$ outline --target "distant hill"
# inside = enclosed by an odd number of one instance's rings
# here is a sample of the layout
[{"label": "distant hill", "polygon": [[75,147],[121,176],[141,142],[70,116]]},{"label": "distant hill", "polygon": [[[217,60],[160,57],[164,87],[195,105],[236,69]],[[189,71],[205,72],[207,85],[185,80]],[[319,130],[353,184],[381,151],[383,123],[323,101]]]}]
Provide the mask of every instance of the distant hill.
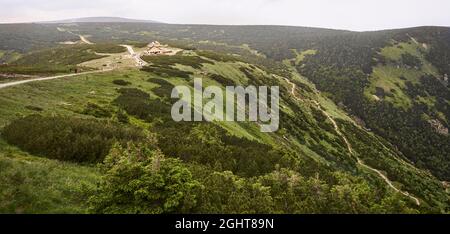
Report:
[{"label": "distant hill", "polygon": [[150,20],[145,20],[133,19],[117,17],[83,17],[85,18],[80,18],[68,19],[53,21],[48,21],[38,22],[41,23],[161,23],[161,22]]}]

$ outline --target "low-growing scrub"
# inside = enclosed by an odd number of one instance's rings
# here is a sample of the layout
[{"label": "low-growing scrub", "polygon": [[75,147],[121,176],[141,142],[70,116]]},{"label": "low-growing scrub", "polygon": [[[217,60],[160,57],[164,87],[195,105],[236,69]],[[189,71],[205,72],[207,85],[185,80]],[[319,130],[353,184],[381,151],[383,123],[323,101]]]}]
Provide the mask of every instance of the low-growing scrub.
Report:
[{"label": "low-growing scrub", "polygon": [[120,80],[114,80],[113,83],[114,84],[121,86],[126,86],[131,85],[131,82],[129,82],[124,80],[118,79]]},{"label": "low-growing scrub", "polygon": [[112,116],[111,112],[106,108],[104,107],[102,107],[94,103],[88,103],[82,113],[82,114],[89,115],[99,118],[108,118]]},{"label": "low-growing scrub", "polygon": [[111,43],[106,43],[102,44],[99,44],[87,45],[87,47],[98,53],[122,53],[127,51],[128,50],[124,47]]},{"label": "low-growing scrub", "polygon": [[236,56],[230,55],[223,53],[219,53],[211,51],[203,50],[201,51],[197,51],[196,53],[200,56],[202,56],[216,61],[223,62],[236,62],[241,61]]},{"label": "low-growing scrub", "polygon": [[43,66],[56,65],[74,65],[82,63],[90,60],[102,58],[105,56],[94,54],[99,51],[94,51],[92,45],[72,45],[70,46],[62,46],[50,49],[41,50],[27,54],[15,62],[13,64],[22,65]]},{"label": "low-growing scrub", "polygon": [[141,119],[149,122],[153,121],[157,119],[164,120],[171,118],[170,115],[170,111],[171,107],[167,104],[158,99],[151,99],[149,94],[139,89],[133,88],[123,88],[119,90],[120,95],[115,99],[113,103],[119,107],[127,112],[128,114]]},{"label": "low-growing scrub", "polygon": [[24,65],[10,64],[8,65],[0,65],[0,73],[11,74],[15,74],[36,75],[44,75],[51,74],[64,73],[68,73],[73,72],[76,68],[76,66],[54,65]]},{"label": "low-growing scrub", "polygon": [[158,96],[168,100],[171,100],[171,93],[173,89],[175,86],[173,85],[169,82],[163,79],[153,78],[147,80],[152,83],[160,85],[158,86],[160,87],[153,88],[152,91]]},{"label": "low-growing scrub", "polygon": [[94,191],[94,195],[89,200],[92,213],[107,213],[112,214],[116,213],[127,214],[150,214],[192,212],[196,202],[196,190],[200,189],[200,183],[193,179],[192,175],[188,168],[180,160],[171,158],[165,158],[163,154],[157,149],[149,148],[145,145],[139,145],[129,144],[126,149],[117,144],[106,158],[101,168],[104,174],[98,188]]},{"label": "low-growing scrub", "polygon": [[179,70],[179,69],[168,66],[146,66],[141,69],[143,71],[150,72],[163,77],[175,77],[186,78],[186,79],[190,78],[191,77],[189,76],[194,74],[191,72]]},{"label": "low-growing scrub", "polygon": [[191,56],[175,55],[173,56],[143,56],[142,59],[156,66],[169,66],[179,64],[183,65],[190,66],[197,69],[201,68],[203,63],[212,64],[214,63],[210,61],[202,58],[198,56]]},{"label": "low-growing scrub", "polygon": [[131,141],[141,141],[144,137],[142,131],[133,127],[128,127],[109,121],[102,121],[94,119],[84,119],[80,118],[59,116],[55,117],[49,117],[38,115],[33,115],[15,120],[5,127],[2,132],[2,137],[10,144],[15,145],[24,150],[33,154],[41,155],[50,158],[66,161],[92,163],[101,162],[108,153],[112,145],[117,141],[123,143]]},{"label": "low-growing scrub", "polygon": [[225,86],[235,86],[238,84],[231,79],[230,79],[218,74],[209,74],[208,76],[212,79]]},{"label": "low-growing scrub", "polygon": [[26,109],[38,112],[40,112],[44,110],[43,108],[36,106],[29,105],[25,106]]}]

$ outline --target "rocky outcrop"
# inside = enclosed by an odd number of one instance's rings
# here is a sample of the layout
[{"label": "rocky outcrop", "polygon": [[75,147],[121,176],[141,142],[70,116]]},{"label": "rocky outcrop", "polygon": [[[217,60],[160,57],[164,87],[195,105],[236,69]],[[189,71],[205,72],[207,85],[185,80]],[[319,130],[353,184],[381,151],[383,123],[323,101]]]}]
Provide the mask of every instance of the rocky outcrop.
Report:
[{"label": "rocky outcrop", "polygon": [[449,133],[448,128],[445,127],[439,120],[435,119],[430,119],[432,120],[428,120],[428,122],[435,131],[436,132],[439,134],[446,135],[447,137]]}]

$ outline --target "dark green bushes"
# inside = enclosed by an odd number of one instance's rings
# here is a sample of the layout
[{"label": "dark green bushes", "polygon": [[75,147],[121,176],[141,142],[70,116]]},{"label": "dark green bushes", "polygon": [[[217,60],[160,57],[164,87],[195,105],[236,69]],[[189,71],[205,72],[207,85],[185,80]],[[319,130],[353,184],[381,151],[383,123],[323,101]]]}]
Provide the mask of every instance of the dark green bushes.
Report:
[{"label": "dark green bushes", "polygon": [[98,44],[88,45],[84,45],[87,47],[98,53],[122,53],[127,51],[128,50],[124,47],[120,46],[116,44],[110,43],[104,43],[102,44]]},{"label": "dark green bushes", "polygon": [[26,109],[34,111],[39,112],[43,111],[44,109],[40,107],[31,105],[28,105],[24,107],[26,108]]},{"label": "dark green bushes", "polygon": [[113,83],[114,84],[121,86],[127,86],[131,84],[132,83],[124,80],[118,79],[120,80],[114,80]]},{"label": "dark green bushes", "polygon": [[148,80],[149,82],[154,83],[159,85],[160,86],[151,90],[156,94],[156,95],[165,99],[170,100],[171,98],[171,93],[173,89],[175,86],[173,85],[169,82],[163,79],[152,78]]},{"label": "dark green bushes", "polygon": [[88,103],[82,113],[82,114],[89,115],[99,118],[108,118],[112,116],[111,112],[106,108],[104,107],[102,107],[94,103]]},{"label": "dark green bushes", "polygon": [[149,214],[172,213],[183,213],[192,212],[192,208],[196,206],[196,192],[200,187],[200,183],[194,179],[186,166],[180,160],[171,158],[165,158],[163,154],[157,149],[148,148],[152,144],[142,145],[128,144],[128,148],[124,148],[119,145],[114,146],[110,153],[106,158],[102,167],[104,174],[103,179],[99,187],[90,199],[91,211],[94,213]]},{"label": "dark green bushes", "polygon": [[170,105],[167,104],[158,99],[150,99],[150,95],[141,90],[134,88],[123,88],[119,90],[120,96],[114,100],[114,104],[127,112],[128,114],[136,117],[150,122],[156,119],[166,119],[170,118]]},{"label": "dark green bushes", "polygon": [[235,82],[231,79],[225,77],[221,75],[215,74],[209,74],[208,76],[212,79],[225,86],[235,86],[237,85],[236,82]]},{"label": "dark green bushes", "polygon": [[17,146],[26,151],[53,159],[76,162],[84,162],[88,163],[101,162],[108,153],[112,145],[117,141],[124,143],[130,141],[139,141],[144,138],[143,134],[140,130],[131,127],[127,127],[111,122],[103,121],[92,119],[85,119],[69,117],[49,117],[38,115],[33,115],[18,119],[12,122],[3,129],[2,136],[9,143]]},{"label": "dark green bushes", "polygon": [[216,61],[223,62],[236,62],[240,61],[236,56],[230,55],[223,53],[219,53],[211,51],[205,50],[201,50],[203,51],[197,51],[196,53],[200,56],[202,56]]},{"label": "dark green bushes", "polygon": [[142,57],[142,59],[156,66],[163,66],[165,67],[178,64],[189,66],[190,66],[197,69],[201,68],[203,63],[207,63],[212,64],[214,63],[210,61],[197,56],[191,56],[175,55],[173,56],[146,56]]},{"label": "dark green bushes", "polygon": [[401,55],[401,60],[403,64],[407,65],[407,66],[420,68],[422,65],[422,63],[420,59],[408,53]]},{"label": "dark green bushes", "polygon": [[193,73],[191,72],[179,70],[179,69],[168,66],[147,66],[140,69],[143,71],[150,72],[163,77],[172,77],[189,78]]},{"label": "dark green bushes", "polygon": [[156,126],[155,130],[158,134],[158,145],[165,154],[176,158],[180,158],[185,161],[198,163],[220,171],[232,171],[237,174],[243,176],[255,176],[270,172],[274,169],[276,164],[282,164],[281,159],[290,154],[276,149],[271,146],[254,141],[229,135],[225,130],[211,123],[177,123],[173,121],[169,121]]}]

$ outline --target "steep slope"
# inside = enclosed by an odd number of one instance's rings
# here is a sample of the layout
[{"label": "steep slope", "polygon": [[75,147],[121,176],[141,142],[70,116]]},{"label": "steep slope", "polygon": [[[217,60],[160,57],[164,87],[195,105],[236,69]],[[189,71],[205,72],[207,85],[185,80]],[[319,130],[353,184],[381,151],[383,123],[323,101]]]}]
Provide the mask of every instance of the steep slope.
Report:
[{"label": "steep slope", "polygon": [[[372,61],[370,67],[364,74],[363,66],[339,66],[340,59],[336,56],[335,61],[326,62],[322,58],[334,58],[323,53],[308,57],[304,65],[297,66],[300,71],[318,85],[319,89],[328,93],[335,101],[343,106],[359,119],[361,124],[379,134],[397,146],[406,156],[420,167],[428,169],[443,180],[448,180],[449,172],[449,138],[448,133],[449,111],[449,96],[448,79],[444,67],[438,64],[434,65],[430,56],[431,50],[438,50],[439,43],[447,43],[442,40],[438,43],[431,41],[419,41],[410,35],[418,31],[408,32],[402,31],[403,37],[397,40],[392,39],[383,46],[377,48],[370,54]],[[448,61],[446,47],[440,47],[444,61]],[[448,33],[448,29],[436,28],[431,30],[444,34]],[[430,33],[425,28],[421,33]]]},{"label": "steep slope", "polygon": [[[155,135],[161,152],[167,157],[179,158],[202,188],[196,195],[196,204],[178,212],[224,213],[272,213],[383,213],[444,212],[448,207],[448,197],[442,184],[431,175],[413,166],[388,142],[356,125],[354,120],[315,89],[314,85],[297,73],[293,67],[289,67],[290,77],[285,77],[271,73],[267,67],[246,62],[241,57],[205,51],[187,51],[172,57],[143,57],[150,65],[139,70],[125,69],[99,74],[80,75],[79,77],[25,84],[0,90],[0,120],[0,126],[7,126],[1,135],[0,161],[4,166],[24,160],[22,171],[32,170],[36,156],[57,159],[51,161],[58,165],[66,161],[86,164],[81,155],[93,155],[97,158],[103,158],[108,144],[98,140],[95,134],[105,132],[104,137],[109,135],[110,123],[121,122],[123,126],[133,126]],[[170,109],[173,101],[170,97],[173,86],[184,85],[191,87],[194,76],[202,78],[205,85],[217,85],[223,88],[227,85],[279,85],[281,94],[281,129],[275,133],[260,133],[258,123],[245,122],[177,123],[170,118]],[[24,212],[34,211],[19,200],[13,200],[15,205],[1,206],[1,212],[10,212],[20,206]],[[60,135],[56,138],[49,137],[60,132],[59,127],[81,131],[78,135]],[[10,187],[14,185],[14,169],[10,168],[2,174]],[[74,189],[84,183],[90,188],[94,187],[91,178],[67,185],[67,189]],[[28,117],[25,121],[43,121],[39,124],[21,125],[21,116],[36,114],[44,117]],[[33,144],[25,139],[35,139],[34,134],[41,136],[38,144]],[[66,206],[77,202],[61,203],[61,209],[71,212]],[[66,119],[59,124],[50,124],[58,120],[54,115]],[[85,135],[92,136],[83,140],[73,140]],[[40,198],[35,199],[26,203],[37,204]],[[97,119],[101,122],[91,122],[82,119]],[[81,147],[85,145],[95,145],[101,148]],[[45,180],[46,175],[40,175],[39,180]],[[298,65],[303,63],[303,59],[297,59]],[[44,129],[31,126],[49,126]],[[47,213],[53,211],[38,207]],[[22,196],[30,196],[24,190]],[[77,154],[81,157],[67,157]],[[87,126],[97,126],[93,130]],[[33,152],[30,157],[26,152]]]}]

